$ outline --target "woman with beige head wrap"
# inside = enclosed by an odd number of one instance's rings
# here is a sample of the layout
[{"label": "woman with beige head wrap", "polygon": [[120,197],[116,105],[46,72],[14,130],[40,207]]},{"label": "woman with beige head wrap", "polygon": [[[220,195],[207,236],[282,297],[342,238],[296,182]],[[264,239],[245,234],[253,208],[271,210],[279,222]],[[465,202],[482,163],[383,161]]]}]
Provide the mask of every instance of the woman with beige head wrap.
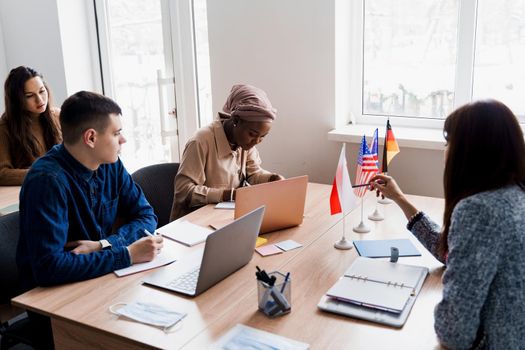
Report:
[{"label": "woman with beige head wrap", "polygon": [[260,167],[261,161],[258,152],[254,146],[261,142],[269,132],[276,117],[276,112],[264,91],[254,86],[241,84],[233,86],[225,104],[219,118],[207,126],[200,129],[186,144],[182,157],[178,173],[175,179],[175,193],[170,220],[174,220],[206,204],[232,200],[235,196],[235,189],[242,186],[284,179],[281,175],[268,172]]}]

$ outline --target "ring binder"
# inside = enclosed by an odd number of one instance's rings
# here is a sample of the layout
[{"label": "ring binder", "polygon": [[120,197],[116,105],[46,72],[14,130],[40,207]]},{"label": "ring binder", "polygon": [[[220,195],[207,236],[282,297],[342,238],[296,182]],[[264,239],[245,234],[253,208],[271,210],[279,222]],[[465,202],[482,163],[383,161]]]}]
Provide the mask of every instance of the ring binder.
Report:
[{"label": "ring binder", "polygon": [[331,298],[350,303],[369,309],[378,309],[397,314],[402,313],[406,306],[410,305],[409,298],[415,298],[421,287],[428,273],[428,269],[426,267],[407,265],[385,261],[380,261],[359,256],[333,287],[329,289],[326,295]]}]

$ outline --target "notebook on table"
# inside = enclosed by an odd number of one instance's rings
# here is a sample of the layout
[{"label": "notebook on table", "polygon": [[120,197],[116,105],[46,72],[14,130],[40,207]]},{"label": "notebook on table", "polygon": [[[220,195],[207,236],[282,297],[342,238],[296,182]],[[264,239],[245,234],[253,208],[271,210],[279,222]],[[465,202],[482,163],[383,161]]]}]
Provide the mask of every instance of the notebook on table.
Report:
[{"label": "notebook on table", "polygon": [[145,277],[144,283],[188,295],[195,296],[208,289],[248,263],[252,258],[265,207],[259,207],[228,225],[214,232],[207,236],[204,248],[195,251],[175,262]]},{"label": "notebook on table", "polygon": [[353,243],[359,255],[365,257],[375,258],[390,257],[391,253],[391,247],[396,247],[399,251],[399,257],[421,256],[421,254],[409,239],[393,239],[391,240],[354,240]]},{"label": "notebook on table", "polygon": [[428,273],[428,268],[424,267],[377,260],[363,257],[358,257],[345,273],[328,291],[321,299],[318,306],[322,310],[377,322],[393,326],[400,327],[404,324]]},{"label": "notebook on table", "polygon": [[209,234],[213,232],[211,229],[197,225],[183,219],[179,219],[171,222],[161,227],[156,230],[159,234],[176,241],[187,246],[192,246],[204,242]]},{"label": "notebook on table", "polygon": [[260,232],[261,234],[290,227],[296,226],[302,223],[303,219],[308,179],[308,175],[286,179],[239,188],[236,191],[234,218],[238,218],[254,209],[263,205],[265,206],[265,212]]}]

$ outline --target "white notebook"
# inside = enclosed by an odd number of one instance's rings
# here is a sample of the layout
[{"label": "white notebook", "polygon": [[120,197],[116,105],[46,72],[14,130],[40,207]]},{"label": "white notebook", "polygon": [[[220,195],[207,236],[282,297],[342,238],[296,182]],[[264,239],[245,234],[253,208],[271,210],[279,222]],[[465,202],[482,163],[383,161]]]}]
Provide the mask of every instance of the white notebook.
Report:
[{"label": "white notebook", "polygon": [[204,242],[209,234],[213,232],[211,229],[194,224],[188,221],[181,220],[177,220],[161,227],[156,230],[159,234],[176,241],[187,246],[192,246]]},{"label": "white notebook", "polygon": [[115,270],[114,273],[119,277],[121,277],[147,270],[162,266],[167,265],[177,260],[173,253],[164,250],[153,259],[153,260],[149,262],[139,263],[134,264],[126,268]]},{"label": "white notebook", "polygon": [[362,257],[358,257],[346,272],[326,294],[329,297],[367,307],[395,313],[401,313],[406,306],[411,297],[417,295],[428,272],[427,268],[419,266],[407,265]]}]

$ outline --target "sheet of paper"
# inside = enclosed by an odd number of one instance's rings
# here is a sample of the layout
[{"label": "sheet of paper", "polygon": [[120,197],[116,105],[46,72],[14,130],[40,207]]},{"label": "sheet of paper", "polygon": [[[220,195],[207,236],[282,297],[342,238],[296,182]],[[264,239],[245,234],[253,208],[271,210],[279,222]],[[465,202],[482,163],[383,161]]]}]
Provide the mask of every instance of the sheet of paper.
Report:
[{"label": "sheet of paper", "polygon": [[209,228],[200,226],[192,223],[188,221],[180,220],[176,220],[162,227],[157,229],[158,233],[166,237],[188,246],[192,246],[204,242],[209,234],[214,231]]},{"label": "sheet of paper", "polygon": [[210,223],[209,224],[210,227],[216,230],[217,230],[233,222],[234,221],[233,217],[231,218],[219,219],[215,220]]},{"label": "sheet of paper", "polygon": [[263,256],[267,256],[277,254],[284,252],[276,246],[272,244],[269,245],[265,245],[265,246],[258,247],[255,249],[259,254]]},{"label": "sheet of paper", "polygon": [[239,349],[276,349],[299,350],[305,350],[309,348],[308,344],[278,335],[250,327],[241,324],[237,324],[224,335],[219,340],[217,343],[213,344],[212,349],[238,350]]},{"label": "sheet of paper", "polygon": [[1,208],[0,211],[0,215],[6,215],[13,212],[18,211],[19,211],[19,203],[17,203]]},{"label": "sheet of paper", "polygon": [[274,244],[277,246],[277,247],[285,251],[287,251],[302,247],[302,244],[299,243],[293,240],[284,240],[286,241],[282,241]]},{"label": "sheet of paper", "polygon": [[231,209],[229,210],[235,209],[235,202],[221,202],[216,204],[215,209]]},{"label": "sheet of paper", "polygon": [[176,261],[174,254],[167,251],[161,251],[161,253],[156,256],[153,260],[149,262],[141,263],[134,264],[128,267],[119,270],[115,270],[114,273],[119,277],[121,277],[132,274],[151,269],[169,264]]}]

